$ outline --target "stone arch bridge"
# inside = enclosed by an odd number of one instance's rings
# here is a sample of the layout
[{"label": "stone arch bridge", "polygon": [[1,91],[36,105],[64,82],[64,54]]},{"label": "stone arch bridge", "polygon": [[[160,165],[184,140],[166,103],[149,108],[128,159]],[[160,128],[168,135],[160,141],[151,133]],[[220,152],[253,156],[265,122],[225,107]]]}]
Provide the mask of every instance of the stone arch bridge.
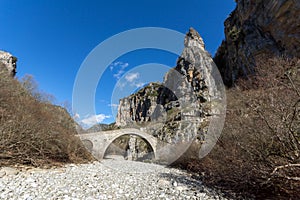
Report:
[{"label": "stone arch bridge", "polygon": [[157,151],[158,141],[155,137],[149,134],[138,129],[128,128],[127,129],[123,129],[108,131],[103,131],[91,133],[83,134],[78,135],[85,145],[94,156],[98,159],[103,159],[105,155],[105,153],[107,149],[114,140],[124,135],[135,135],[140,137],[147,141],[150,145],[153,150],[154,155],[155,159],[158,159]]}]

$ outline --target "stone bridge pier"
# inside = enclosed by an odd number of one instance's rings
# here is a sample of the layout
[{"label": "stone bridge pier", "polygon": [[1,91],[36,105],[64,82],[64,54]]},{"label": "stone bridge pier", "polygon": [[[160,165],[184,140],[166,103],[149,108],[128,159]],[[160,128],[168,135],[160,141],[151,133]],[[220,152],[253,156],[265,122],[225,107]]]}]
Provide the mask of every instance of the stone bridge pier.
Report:
[{"label": "stone bridge pier", "polygon": [[80,134],[79,136],[80,138],[91,153],[98,159],[103,159],[106,151],[112,142],[116,139],[124,135],[135,135],[140,137],[147,141],[150,145],[153,150],[153,153],[156,160],[160,159],[159,158],[157,151],[158,145],[158,139],[153,136],[138,129],[129,128],[127,129],[123,129],[108,131],[103,131],[85,134]]}]

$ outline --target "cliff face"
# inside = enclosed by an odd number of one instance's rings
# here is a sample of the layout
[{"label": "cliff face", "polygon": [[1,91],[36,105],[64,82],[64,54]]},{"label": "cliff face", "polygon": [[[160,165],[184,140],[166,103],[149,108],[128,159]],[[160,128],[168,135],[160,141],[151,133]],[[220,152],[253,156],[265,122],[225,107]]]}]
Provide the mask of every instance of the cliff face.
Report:
[{"label": "cliff face", "polygon": [[13,56],[9,53],[8,52],[0,51],[0,64],[4,66],[8,71],[10,75],[14,77],[16,73],[16,66],[17,58]]},{"label": "cliff face", "polygon": [[154,112],[155,108],[157,107],[158,103],[162,103],[164,106],[164,102],[163,102],[158,98],[162,93],[163,88],[162,84],[156,83],[150,83],[150,84],[146,86],[137,92],[138,93],[133,94],[126,98],[121,99],[119,103],[118,113],[116,123],[117,126],[129,126],[133,125],[137,122],[150,122],[151,120],[155,120],[156,116],[151,116]]},{"label": "cliff face", "polygon": [[137,127],[145,130],[166,143],[173,144],[179,141],[188,141],[198,136],[202,136],[207,130],[209,120],[215,111],[212,105],[214,101],[217,101],[220,96],[217,84],[212,76],[214,65],[211,57],[204,49],[204,44],[202,38],[192,27],[186,35],[184,43],[185,47],[181,55],[177,61],[177,65],[165,75],[163,83],[151,83],[134,94],[120,100],[119,108],[116,123],[116,125],[123,127]]},{"label": "cliff face", "polygon": [[232,12],[230,16],[225,22],[225,40],[223,41],[216,54],[214,60],[218,67],[222,75],[225,84],[231,86],[238,77],[243,77],[254,73],[255,66],[259,55],[284,55],[292,57],[300,57],[300,1],[296,0],[271,0],[267,1],[263,0],[238,0],[236,9]]}]

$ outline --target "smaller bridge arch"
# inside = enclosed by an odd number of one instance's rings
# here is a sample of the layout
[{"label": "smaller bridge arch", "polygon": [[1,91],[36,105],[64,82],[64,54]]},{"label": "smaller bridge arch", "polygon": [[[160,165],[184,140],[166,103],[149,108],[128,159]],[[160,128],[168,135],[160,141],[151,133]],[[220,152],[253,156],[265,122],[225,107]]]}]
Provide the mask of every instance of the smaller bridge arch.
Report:
[{"label": "smaller bridge arch", "polygon": [[120,137],[124,135],[134,135],[138,136],[142,138],[148,142],[152,148],[155,159],[158,159],[157,150],[157,142],[158,144],[157,138],[149,134],[138,129],[128,128],[127,129],[123,129],[108,131],[94,132],[96,133],[80,134],[79,136],[84,143],[89,144],[89,148],[88,148],[94,156],[98,159],[103,159],[106,151],[110,144],[115,140]]}]

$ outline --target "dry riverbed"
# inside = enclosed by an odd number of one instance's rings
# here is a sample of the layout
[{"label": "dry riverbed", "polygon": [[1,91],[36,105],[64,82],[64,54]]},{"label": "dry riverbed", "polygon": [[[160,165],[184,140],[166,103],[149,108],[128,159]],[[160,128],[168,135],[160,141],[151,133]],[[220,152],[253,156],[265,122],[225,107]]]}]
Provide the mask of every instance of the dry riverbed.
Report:
[{"label": "dry riverbed", "polygon": [[33,200],[44,199],[84,199],[88,200],[97,199],[177,199],[226,199],[222,193],[204,186],[201,181],[193,179],[192,175],[182,170],[170,168],[154,164],[129,161],[118,159],[107,159],[100,162],[95,162],[88,164],[83,164],[77,165],[73,164],[69,164],[63,167],[51,169],[36,169],[17,170],[13,168],[4,168],[0,169],[0,199],[20,199]]}]

